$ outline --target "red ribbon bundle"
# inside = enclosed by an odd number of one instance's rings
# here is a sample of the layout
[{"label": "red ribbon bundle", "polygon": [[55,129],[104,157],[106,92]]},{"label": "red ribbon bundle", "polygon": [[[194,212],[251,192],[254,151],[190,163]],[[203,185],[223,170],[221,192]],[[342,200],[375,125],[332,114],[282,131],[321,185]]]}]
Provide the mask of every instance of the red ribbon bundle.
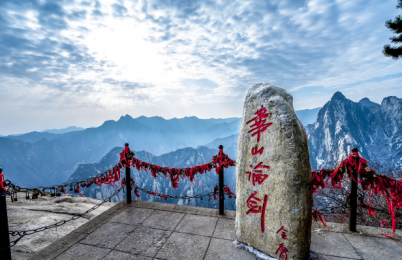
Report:
[{"label": "red ribbon bundle", "polygon": [[[344,171],[338,171],[343,167],[347,167],[349,172],[350,173],[354,172],[359,174],[360,181],[356,180],[351,173],[350,180],[361,184],[362,190],[370,190],[370,196],[368,202],[369,204],[372,193],[381,195],[386,197],[389,213],[391,214],[392,222],[392,229],[393,231],[391,235],[381,234],[387,237],[390,237],[394,235],[396,229],[396,225],[398,221],[395,214],[395,208],[402,208],[402,180],[396,180],[385,175],[379,176],[377,174],[372,168],[364,170],[367,166],[368,160],[358,156],[358,152],[352,152],[347,159],[343,160],[335,170],[330,175],[325,182],[326,185],[331,178],[331,184],[333,188],[341,188],[341,181],[344,175]],[[322,168],[319,175],[315,169],[312,173],[313,194],[315,194],[318,187],[325,188],[322,182],[325,175]],[[363,204],[364,207],[368,209],[368,214],[377,217],[374,208],[368,204]],[[357,157],[353,157],[354,154]]]},{"label": "red ribbon bundle", "polygon": [[312,213],[312,215],[313,221],[317,221],[318,219],[318,217],[326,228],[327,226],[326,222],[325,220],[319,211],[320,210],[315,209],[317,210],[313,210]]},{"label": "red ribbon bundle", "polygon": [[322,187],[320,188],[323,189],[326,187],[324,181],[325,177],[324,172],[326,170],[322,169],[321,170],[319,174],[316,169],[312,173],[312,193],[314,194],[318,193],[317,192],[318,187]]},{"label": "red ribbon bundle", "polygon": [[[236,166],[235,161],[234,161],[228,157],[224,152],[223,154],[223,149],[219,149],[219,154],[213,157],[211,161],[214,164],[216,173],[219,175],[220,171],[223,168],[221,167],[227,168],[230,166]],[[219,166],[218,164],[219,162]]]},{"label": "red ribbon bundle", "polygon": [[230,189],[227,185],[224,190],[224,193],[227,193],[229,196],[230,199],[232,197],[236,195],[230,190]]}]

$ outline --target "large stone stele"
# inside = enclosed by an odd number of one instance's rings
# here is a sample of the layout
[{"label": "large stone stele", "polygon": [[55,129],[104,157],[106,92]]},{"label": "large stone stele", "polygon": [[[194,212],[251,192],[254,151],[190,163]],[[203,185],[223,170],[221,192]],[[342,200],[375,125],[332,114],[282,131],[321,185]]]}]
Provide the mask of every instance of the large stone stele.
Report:
[{"label": "large stone stele", "polygon": [[[283,260],[286,253],[289,260],[296,259],[307,259],[309,253],[311,234],[312,192],[311,187],[311,170],[309,160],[307,135],[302,124],[296,116],[293,106],[293,98],[286,90],[268,83],[258,83],[250,87],[246,94],[238,143],[238,154],[236,180],[236,233],[238,241],[251,246],[272,257],[279,258],[283,251]],[[267,113],[273,113],[267,118],[266,123],[273,123],[260,136],[260,140],[257,144],[257,135],[251,136],[255,132],[250,132],[252,123],[246,123],[256,117],[255,113],[263,106],[267,108]],[[262,206],[265,195],[268,195],[265,212],[264,225],[266,231],[262,234],[261,220],[262,214],[254,213],[246,214],[250,209],[246,200],[257,190],[255,197],[262,201],[257,203]],[[259,170],[270,176],[260,185],[256,183],[253,187],[253,181],[246,172],[253,172]],[[251,150],[257,146],[258,148],[265,147],[262,154],[252,155]],[[252,169],[261,162],[271,169]],[[282,251],[276,252],[282,243]],[[278,232],[282,227],[288,232],[282,231]]]}]

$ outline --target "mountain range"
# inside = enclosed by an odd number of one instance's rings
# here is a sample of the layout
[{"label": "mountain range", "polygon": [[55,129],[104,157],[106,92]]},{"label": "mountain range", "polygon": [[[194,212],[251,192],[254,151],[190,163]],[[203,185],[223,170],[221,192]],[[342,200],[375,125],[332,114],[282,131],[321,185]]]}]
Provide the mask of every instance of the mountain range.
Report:
[{"label": "mountain range", "polygon": [[[215,119],[200,119],[193,117],[166,120],[160,117],[140,117],[136,118],[126,115],[116,121],[110,120],[98,127],[58,134],[46,132],[34,132],[16,136],[0,137],[0,164],[3,168],[7,178],[19,185],[28,187],[57,184],[69,180],[81,180],[103,171],[117,162],[121,146],[126,142],[130,143],[131,149],[136,151],[137,158],[162,166],[181,167],[196,165],[207,162],[217,153],[219,145],[224,145],[224,151],[233,159],[237,159],[237,142],[241,118]],[[353,147],[358,147],[361,155],[370,161],[370,165],[384,168],[401,169],[402,163],[402,100],[396,97],[386,97],[380,105],[365,98],[356,103],[348,99],[338,91],[322,108],[302,111],[304,124],[316,116],[315,123],[305,125],[309,139],[310,162],[313,169],[334,167],[349,154]],[[151,190],[156,189],[177,195],[192,191],[197,194],[211,189],[217,181],[212,181],[202,175],[205,185],[199,190],[190,183],[184,185],[185,189],[169,190],[170,184],[168,180],[145,180],[150,177],[143,173],[134,173],[138,183]],[[87,195],[94,198],[111,193],[110,187],[100,188],[93,187]],[[235,180],[227,180],[235,188]],[[144,195],[148,200],[154,196]],[[188,151],[188,156],[182,151]]]},{"label": "mountain range", "polygon": [[199,119],[195,117],[187,117],[180,119],[175,119],[166,120],[160,117],[141,117],[134,119],[126,114],[116,121],[112,120],[107,121],[98,127],[59,134],[44,132],[35,132],[14,136],[0,137],[0,164],[8,178],[15,184],[29,187],[47,185],[53,185],[66,181],[77,168],[79,164],[96,163],[114,147],[123,145],[128,142],[132,150],[145,150],[157,156],[169,152],[188,147],[195,147],[209,143],[218,138],[238,133],[241,122],[241,118],[213,119]]}]

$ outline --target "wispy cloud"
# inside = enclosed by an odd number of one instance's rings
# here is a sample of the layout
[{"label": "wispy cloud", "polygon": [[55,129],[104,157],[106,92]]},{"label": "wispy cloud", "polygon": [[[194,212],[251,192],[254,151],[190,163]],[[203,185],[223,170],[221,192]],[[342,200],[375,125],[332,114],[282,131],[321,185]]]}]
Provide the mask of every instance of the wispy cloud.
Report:
[{"label": "wispy cloud", "polygon": [[[174,117],[193,115],[205,118],[239,116],[241,112],[244,92],[254,82],[268,82],[285,88],[294,95],[296,109],[321,107],[336,90],[343,91],[347,97],[356,100],[367,96],[377,102],[387,95],[400,95],[401,76],[400,62],[384,57],[381,51],[392,33],[384,26],[385,21],[399,15],[395,0],[378,1],[318,0],[293,1],[287,0],[259,1],[178,1],[174,0],[98,1],[20,1],[2,0],[0,4],[0,86],[3,97],[1,103],[0,119],[13,124],[13,128],[1,130],[0,134],[28,131],[43,125],[43,129],[74,124],[84,126],[97,124],[110,117],[118,118],[122,114]],[[56,125],[44,125],[45,117],[51,115],[70,120]],[[43,116],[39,124],[30,124],[31,129],[18,118]],[[71,120],[66,111],[76,114],[85,111],[82,115]],[[97,115],[88,119],[91,114]]]}]

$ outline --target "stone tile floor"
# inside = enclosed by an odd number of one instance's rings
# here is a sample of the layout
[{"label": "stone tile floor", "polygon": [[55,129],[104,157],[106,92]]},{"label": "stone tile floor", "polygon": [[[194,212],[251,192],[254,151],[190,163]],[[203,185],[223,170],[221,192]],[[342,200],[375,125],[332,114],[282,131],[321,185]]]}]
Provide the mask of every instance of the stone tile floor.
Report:
[{"label": "stone tile floor", "polygon": [[[236,248],[233,244],[235,237],[234,219],[235,211],[226,211],[224,216],[217,215],[219,210],[150,202],[134,201],[130,206],[123,201],[34,255],[30,259],[52,259],[63,260],[72,259],[76,260],[83,259],[87,260],[104,259],[131,259],[135,260],[166,259],[194,260],[203,259],[245,260],[252,259],[259,259],[255,255],[245,250]],[[345,225],[330,222],[328,228],[324,228],[318,223],[314,223],[312,228],[311,259],[315,260],[326,259],[330,260],[349,259],[402,259],[402,232],[398,231],[393,239],[385,238],[379,234],[384,231],[377,228],[358,226],[358,233],[349,233]]]}]

